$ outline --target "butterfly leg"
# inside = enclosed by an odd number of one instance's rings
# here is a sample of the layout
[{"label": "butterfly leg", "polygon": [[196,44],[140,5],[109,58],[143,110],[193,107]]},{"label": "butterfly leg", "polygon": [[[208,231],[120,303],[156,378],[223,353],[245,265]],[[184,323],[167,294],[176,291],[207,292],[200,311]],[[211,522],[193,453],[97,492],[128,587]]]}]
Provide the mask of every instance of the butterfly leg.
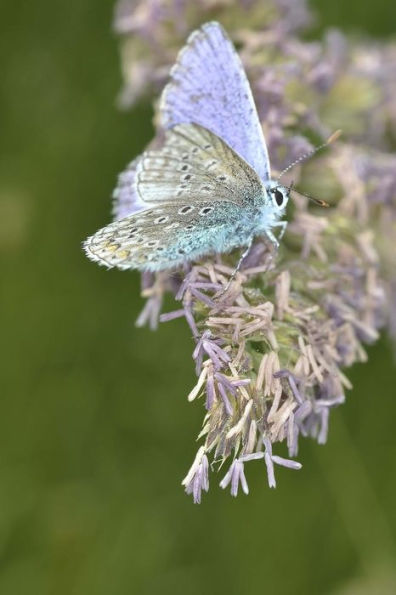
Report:
[{"label": "butterfly leg", "polygon": [[225,288],[222,291],[220,295],[222,295],[227,292],[240,269],[251,248],[253,241],[253,236],[251,236],[248,245],[241,255],[237,265],[230,277]]},{"label": "butterfly leg", "polygon": [[275,223],[274,222],[273,227],[277,227],[281,228],[281,232],[280,232],[278,240],[280,240],[282,239],[287,227],[288,223],[287,221],[279,221]]},{"label": "butterfly leg", "polygon": [[277,250],[279,247],[279,240],[281,240],[285,232],[287,226],[287,222],[285,221],[278,221],[273,224],[272,227],[280,227],[281,231],[279,235],[279,239],[277,239],[271,230],[266,230],[266,234],[268,238],[272,243],[275,247]]},{"label": "butterfly leg", "polygon": [[279,247],[279,242],[271,230],[268,230],[265,232],[268,239],[269,239],[276,249],[280,248]]}]

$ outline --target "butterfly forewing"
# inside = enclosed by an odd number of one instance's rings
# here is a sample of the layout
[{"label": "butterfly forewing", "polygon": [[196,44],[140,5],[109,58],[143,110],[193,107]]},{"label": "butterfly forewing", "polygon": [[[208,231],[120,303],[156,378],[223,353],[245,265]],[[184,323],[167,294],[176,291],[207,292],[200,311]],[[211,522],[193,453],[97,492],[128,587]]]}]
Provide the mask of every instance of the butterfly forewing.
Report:
[{"label": "butterfly forewing", "polygon": [[[248,80],[239,57],[226,33],[218,23],[212,22],[204,25],[198,30],[191,34],[185,46],[180,52],[175,65],[172,69],[169,82],[162,95],[160,106],[161,124],[167,130],[181,123],[189,123],[194,122],[206,128],[222,139],[255,170],[263,181],[268,180],[270,170],[266,146]],[[120,174],[117,186],[114,192],[114,217],[118,219],[150,207],[137,192],[136,169],[141,157],[134,161]],[[180,196],[184,196],[185,192],[180,192]]]},{"label": "butterfly forewing", "polygon": [[171,80],[165,88],[160,103],[161,124],[166,128],[173,128],[176,124],[194,122],[210,130],[224,141],[253,167],[263,181],[270,179],[270,169],[267,149],[248,80],[241,61],[225,31],[218,23],[213,22],[206,24],[190,35],[186,45],[180,52],[175,65],[170,72]]},{"label": "butterfly forewing", "polygon": [[255,196],[262,193],[262,183],[252,168],[224,142],[211,132],[195,124],[184,124],[167,131],[164,146],[159,150],[145,152],[137,168],[137,191],[140,199],[147,204],[174,201],[192,200],[196,199],[227,200],[240,204],[247,201],[253,202]]},{"label": "butterfly forewing", "polygon": [[141,160],[141,155],[132,161],[127,167],[118,177],[117,185],[113,193],[113,214],[115,219],[120,219],[126,216],[139,211],[147,207],[138,194],[136,186],[136,170],[138,165]]}]

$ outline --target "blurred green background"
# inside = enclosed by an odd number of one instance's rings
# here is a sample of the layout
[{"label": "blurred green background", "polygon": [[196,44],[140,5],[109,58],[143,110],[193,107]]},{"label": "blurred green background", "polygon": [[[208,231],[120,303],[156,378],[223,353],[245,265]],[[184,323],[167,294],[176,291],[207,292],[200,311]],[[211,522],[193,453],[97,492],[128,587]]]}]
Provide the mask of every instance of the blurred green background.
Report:
[{"label": "blurred green background", "polygon": [[[235,500],[218,488],[219,477],[212,476],[211,492],[195,507],[179,485],[196,452],[195,437],[202,421],[202,403],[188,404],[185,398],[195,379],[191,357],[192,341],[182,320],[161,327],[157,333],[133,327],[141,305],[138,274],[103,270],[86,260],[79,246],[84,237],[109,221],[109,198],[118,172],[143,148],[152,135],[150,106],[141,105],[131,113],[120,113],[114,105],[120,82],[117,41],[111,33],[113,0],[23,1],[2,5],[0,136],[1,149],[0,180],[1,327],[0,472],[0,595],[100,595],[198,593],[345,594],[396,593],[396,482],[395,391],[396,371],[391,346],[384,340],[369,350],[370,364],[356,367],[348,374],[355,385],[345,405],[332,413],[329,442],[324,448],[305,440],[298,457],[304,466],[299,473],[279,469],[277,491],[269,491],[262,466],[253,464],[246,469],[251,493]],[[333,25],[381,36],[395,33],[396,4],[386,1],[334,3],[314,1],[321,27]]]}]

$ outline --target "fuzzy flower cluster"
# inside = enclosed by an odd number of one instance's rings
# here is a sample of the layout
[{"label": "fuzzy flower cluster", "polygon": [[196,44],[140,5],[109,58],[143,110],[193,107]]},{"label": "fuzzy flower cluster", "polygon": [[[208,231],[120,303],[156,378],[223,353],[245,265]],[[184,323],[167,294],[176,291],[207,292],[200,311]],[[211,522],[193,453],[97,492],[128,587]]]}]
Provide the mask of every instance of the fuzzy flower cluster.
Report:
[{"label": "fuzzy flower cluster", "polygon": [[[343,137],[338,143],[303,166],[292,169],[293,181],[306,192],[330,202],[331,208],[324,211],[310,206],[304,197],[296,197],[288,210],[289,225],[277,254],[265,240],[256,242],[242,268],[224,292],[239,258],[239,252],[195,263],[180,273],[143,274],[143,293],[148,300],[137,322],[155,328],[158,322],[184,316],[195,340],[193,355],[197,378],[188,400],[202,399],[205,415],[196,459],[182,483],[197,503],[209,486],[209,472],[218,462],[225,474],[219,485],[236,496],[239,488],[248,494],[245,463],[255,460],[263,462],[270,488],[276,485],[274,468],[279,465],[298,470],[302,466],[295,461],[300,437],[313,437],[320,443],[326,442],[330,410],[345,400],[345,389],[351,388],[344,369],[367,359],[364,345],[375,341],[385,323],[396,335],[396,270],[393,253],[396,242],[396,157],[390,150],[396,139],[396,45],[350,41],[338,31],[330,31],[321,42],[303,42],[297,32],[310,23],[310,15],[303,0],[200,0],[193,3],[182,0],[121,0],[116,8],[115,27],[122,36],[122,56],[125,81],[122,103],[131,106],[139,97],[161,87],[187,32],[213,17],[222,22],[238,47],[250,80],[269,149],[274,175],[337,128],[343,128]],[[180,306],[173,312],[161,314],[164,292],[172,292]],[[285,441],[289,459],[273,454]]]}]

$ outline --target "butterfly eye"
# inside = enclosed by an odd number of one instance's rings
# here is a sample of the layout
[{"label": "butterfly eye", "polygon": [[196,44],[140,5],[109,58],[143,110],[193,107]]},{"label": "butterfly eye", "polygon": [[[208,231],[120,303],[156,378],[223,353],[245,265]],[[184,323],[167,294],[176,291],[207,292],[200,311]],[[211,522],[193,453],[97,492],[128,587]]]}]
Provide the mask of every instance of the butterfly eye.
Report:
[{"label": "butterfly eye", "polygon": [[283,205],[284,201],[284,196],[282,192],[280,190],[276,189],[275,189],[273,193],[276,202],[279,208],[280,207]]}]

